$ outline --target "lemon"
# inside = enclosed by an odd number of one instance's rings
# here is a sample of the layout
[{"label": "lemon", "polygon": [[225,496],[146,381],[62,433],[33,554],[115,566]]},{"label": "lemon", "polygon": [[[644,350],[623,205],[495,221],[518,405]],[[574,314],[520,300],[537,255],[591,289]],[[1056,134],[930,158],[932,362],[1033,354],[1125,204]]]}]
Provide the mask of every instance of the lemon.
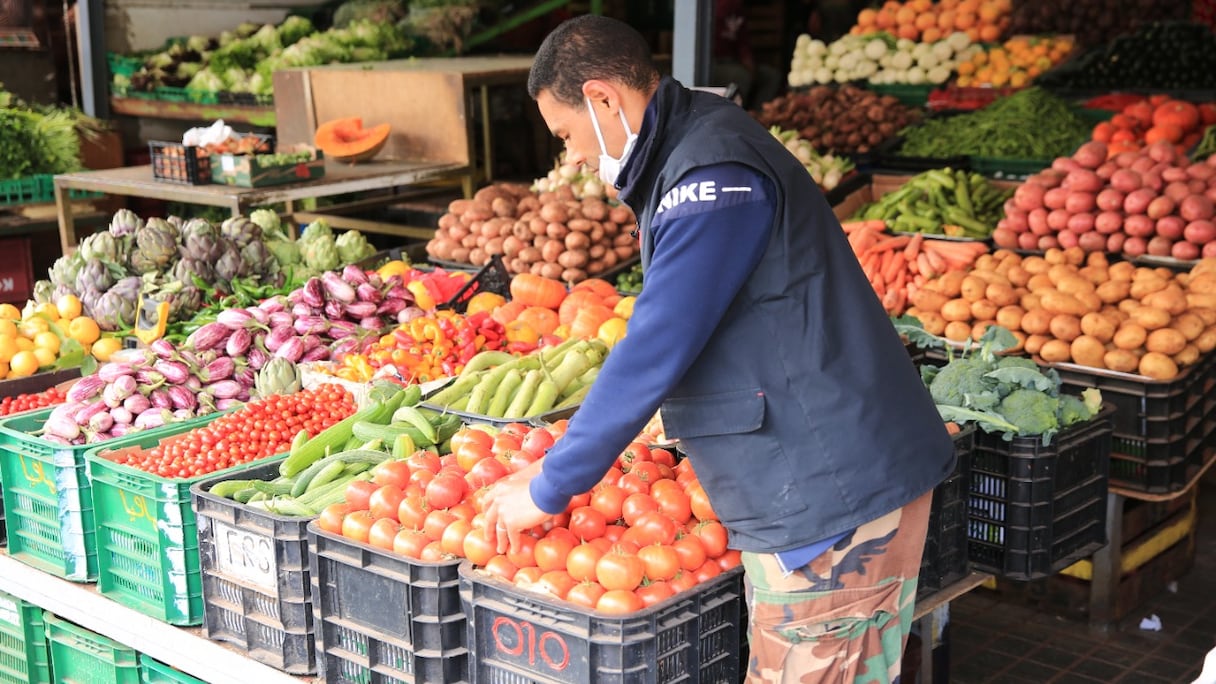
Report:
[{"label": "lemon", "polygon": [[60,317],[59,309],[57,307],[54,303],[47,302],[35,306],[34,313],[42,315],[53,321],[57,321]]},{"label": "lemon", "polygon": [[53,332],[47,331],[36,334],[34,338],[34,342],[36,349],[44,349],[50,352],[53,358],[58,354],[60,347],[60,339]]},{"label": "lemon", "polygon": [[122,343],[119,338],[111,337],[96,340],[92,345],[91,352],[96,359],[103,362],[108,361],[113,354],[121,349]]},{"label": "lemon", "polygon": [[87,345],[96,342],[100,336],[100,330],[98,324],[92,319],[85,316],[81,316],[71,320],[67,329],[68,336],[77,341]]},{"label": "lemon", "polygon": [[19,350],[16,336],[4,334],[0,334],[0,362],[7,364]]},{"label": "lemon", "polygon": [[19,351],[11,360],[9,366],[9,377],[25,377],[37,373],[40,363],[34,351]]},{"label": "lemon", "polygon": [[16,324],[11,320],[0,318],[0,336],[18,337],[19,333]]},{"label": "lemon", "polygon": [[19,351],[32,351],[35,347],[32,339],[25,337],[17,337],[15,339],[16,345]]},{"label": "lemon", "polygon": [[6,362],[0,362],[0,379],[8,378],[9,373],[9,364]]},{"label": "lemon", "polygon": [[0,319],[11,321],[15,321],[21,319],[21,312],[14,304],[5,303],[0,305]]},{"label": "lemon", "polygon": [[73,294],[67,294],[60,297],[55,304],[59,317],[63,319],[74,319],[82,315],[82,304],[79,298]]},{"label": "lemon", "polygon": [[36,347],[33,351],[33,353],[38,362],[39,368],[53,365],[56,361],[57,358],[55,353],[46,348],[40,347]]}]

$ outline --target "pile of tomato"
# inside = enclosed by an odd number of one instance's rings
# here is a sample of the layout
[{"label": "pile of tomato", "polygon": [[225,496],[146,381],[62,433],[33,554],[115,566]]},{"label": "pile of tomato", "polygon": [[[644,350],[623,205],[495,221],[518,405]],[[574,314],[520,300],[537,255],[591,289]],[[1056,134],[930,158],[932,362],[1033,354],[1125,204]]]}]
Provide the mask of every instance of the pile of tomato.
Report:
[{"label": "pile of tomato", "polygon": [[42,392],[23,394],[12,396],[7,396],[0,400],[0,417],[54,405],[62,403],[66,400],[65,393],[54,386]]},{"label": "pile of tomato", "polygon": [[150,449],[123,450],[116,454],[114,461],[163,477],[172,478],[191,478],[289,451],[293,439],[300,430],[306,430],[310,438],[337,422],[354,413],[357,408],[354,398],[346,389],[334,384],[325,385],[288,395],[275,395],[252,402],[202,427],[169,439]]},{"label": "pile of tomato", "polygon": [[727,549],[727,531],[718,520],[688,460],[676,461],[671,451],[634,442],[619,456],[615,465],[592,490],[574,498],[562,515],[522,536],[520,547],[500,555],[487,536],[483,519],[484,499],[490,485],[540,459],[566,429],[564,420],[544,428],[511,423],[495,435],[475,427],[464,428],[451,439],[452,453],[442,456],[432,451],[418,451],[406,459],[384,463],[373,469],[374,480],[350,483],[345,502],[325,508],[317,523],[321,529],[422,561],[441,562],[465,558],[499,578],[587,608],[613,614],[630,613],[655,604],[739,565],[739,552]]}]

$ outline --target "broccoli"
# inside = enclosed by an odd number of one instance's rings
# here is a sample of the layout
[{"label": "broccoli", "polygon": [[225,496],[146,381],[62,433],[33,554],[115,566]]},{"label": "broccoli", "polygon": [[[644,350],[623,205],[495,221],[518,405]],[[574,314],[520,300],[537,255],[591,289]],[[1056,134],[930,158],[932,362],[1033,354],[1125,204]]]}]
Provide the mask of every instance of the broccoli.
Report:
[{"label": "broccoli", "polygon": [[1100,391],[1094,388],[1088,388],[1082,392],[1080,397],[1072,395],[1064,395],[1060,397],[1058,421],[1061,427],[1067,427],[1091,419],[1101,409],[1101,396]]},{"label": "broccoli", "polygon": [[225,85],[222,79],[213,71],[208,68],[200,71],[192,77],[186,88],[191,90],[208,91],[214,92],[225,90]]},{"label": "broccoli", "polygon": [[990,409],[995,407],[1000,398],[996,393],[997,381],[985,376],[991,368],[991,363],[974,357],[968,357],[954,360],[939,370],[929,386],[930,391],[935,403],[974,409]]},{"label": "broccoli", "polygon": [[996,364],[996,368],[1025,368],[1038,371],[1039,367],[1032,359],[1026,357],[1010,356],[1004,356],[999,359]]},{"label": "broccoli", "polygon": [[1044,445],[1050,443],[1051,436],[1059,429],[1057,414],[1059,406],[1059,399],[1038,391],[1022,388],[1013,391],[1001,401],[997,410],[1000,415],[1017,427],[1019,436],[1042,435]]},{"label": "broccoli", "polygon": [[278,26],[278,32],[279,38],[283,46],[289,46],[315,31],[315,29],[311,21],[303,16],[293,15],[288,17]]}]

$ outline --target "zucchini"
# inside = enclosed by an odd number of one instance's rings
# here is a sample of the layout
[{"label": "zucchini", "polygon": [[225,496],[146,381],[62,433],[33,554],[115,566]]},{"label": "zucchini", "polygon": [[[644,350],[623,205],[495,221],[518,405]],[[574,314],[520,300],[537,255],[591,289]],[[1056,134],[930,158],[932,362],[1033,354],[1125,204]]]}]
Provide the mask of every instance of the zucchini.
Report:
[{"label": "zucchini", "polygon": [[229,480],[219,482],[212,486],[208,491],[210,493],[223,498],[233,498],[234,495],[242,490],[253,486],[254,480]]},{"label": "zucchini", "polygon": [[344,502],[346,486],[352,481],[362,481],[371,480],[371,473],[363,472],[348,478],[339,479],[317,488],[295,499],[302,505],[317,511],[322,510],[327,504]]},{"label": "zucchini", "polygon": [[437,442],[436,435],[436,429],[430,418],[420,410],[418,408],[410,406],[411,407],[401,407],[396,410],[392,417],[392,423],[401,423],[403,422],[421,432],[424,437],[433,444]]},{"label": "zucchini", "polygon": [[319,471],[309,482],[306,486],[305,492],[316,489],[341,477],[347,465],[345,461],[340,459],[328,464]]},{"label": "zucchini", "polygon": [[290,494],[294,485],[290,483],[273,483],[261,481],[252,481],[252,487],[259,492],[271,496],[280,496]]},{"label": "zucchini", "polygon": [[234,501],[244,504],[249,503],[258,492],[251,485],[234,493],[231,497]]},{"label": "zucchini", "polygon": [[392,424],[386,425],[361,421],[353,426],[354,434],[361,439],[369,441],[379,439],[386,443],[393,443],[400,435],[407,435],[412,438],[418,431],[402,424]]},{"label": "zucchini", "polygon": [[404,397],[404,390],[392,400],[371,405],[334,424],[297,448],[294,443],[290,454],[280,465],[280,474],[286,477],[298,475],[329,452],[339,448],[351,439],[353,424],[361,422],[387,423]]},{"label": "zucchini", "polygon": [[267,509],[274,514],[287,517],[311,517],[317,515],[317,512],[310,507],[301,504],[298,500],[287,497],[279,497],[268,502]]}]

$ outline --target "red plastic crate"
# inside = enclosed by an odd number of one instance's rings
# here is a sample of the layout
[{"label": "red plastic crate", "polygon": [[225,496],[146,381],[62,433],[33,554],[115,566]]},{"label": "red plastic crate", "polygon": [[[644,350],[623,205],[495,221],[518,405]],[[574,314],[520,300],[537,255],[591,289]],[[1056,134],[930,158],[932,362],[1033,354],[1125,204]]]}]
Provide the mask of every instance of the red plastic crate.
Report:
[{"label": "red plastic crate", "polygon": [[32,296],[33,276],[29,239],[27,236],[16,236],[0,239],[0,302],[22,305]]}]

